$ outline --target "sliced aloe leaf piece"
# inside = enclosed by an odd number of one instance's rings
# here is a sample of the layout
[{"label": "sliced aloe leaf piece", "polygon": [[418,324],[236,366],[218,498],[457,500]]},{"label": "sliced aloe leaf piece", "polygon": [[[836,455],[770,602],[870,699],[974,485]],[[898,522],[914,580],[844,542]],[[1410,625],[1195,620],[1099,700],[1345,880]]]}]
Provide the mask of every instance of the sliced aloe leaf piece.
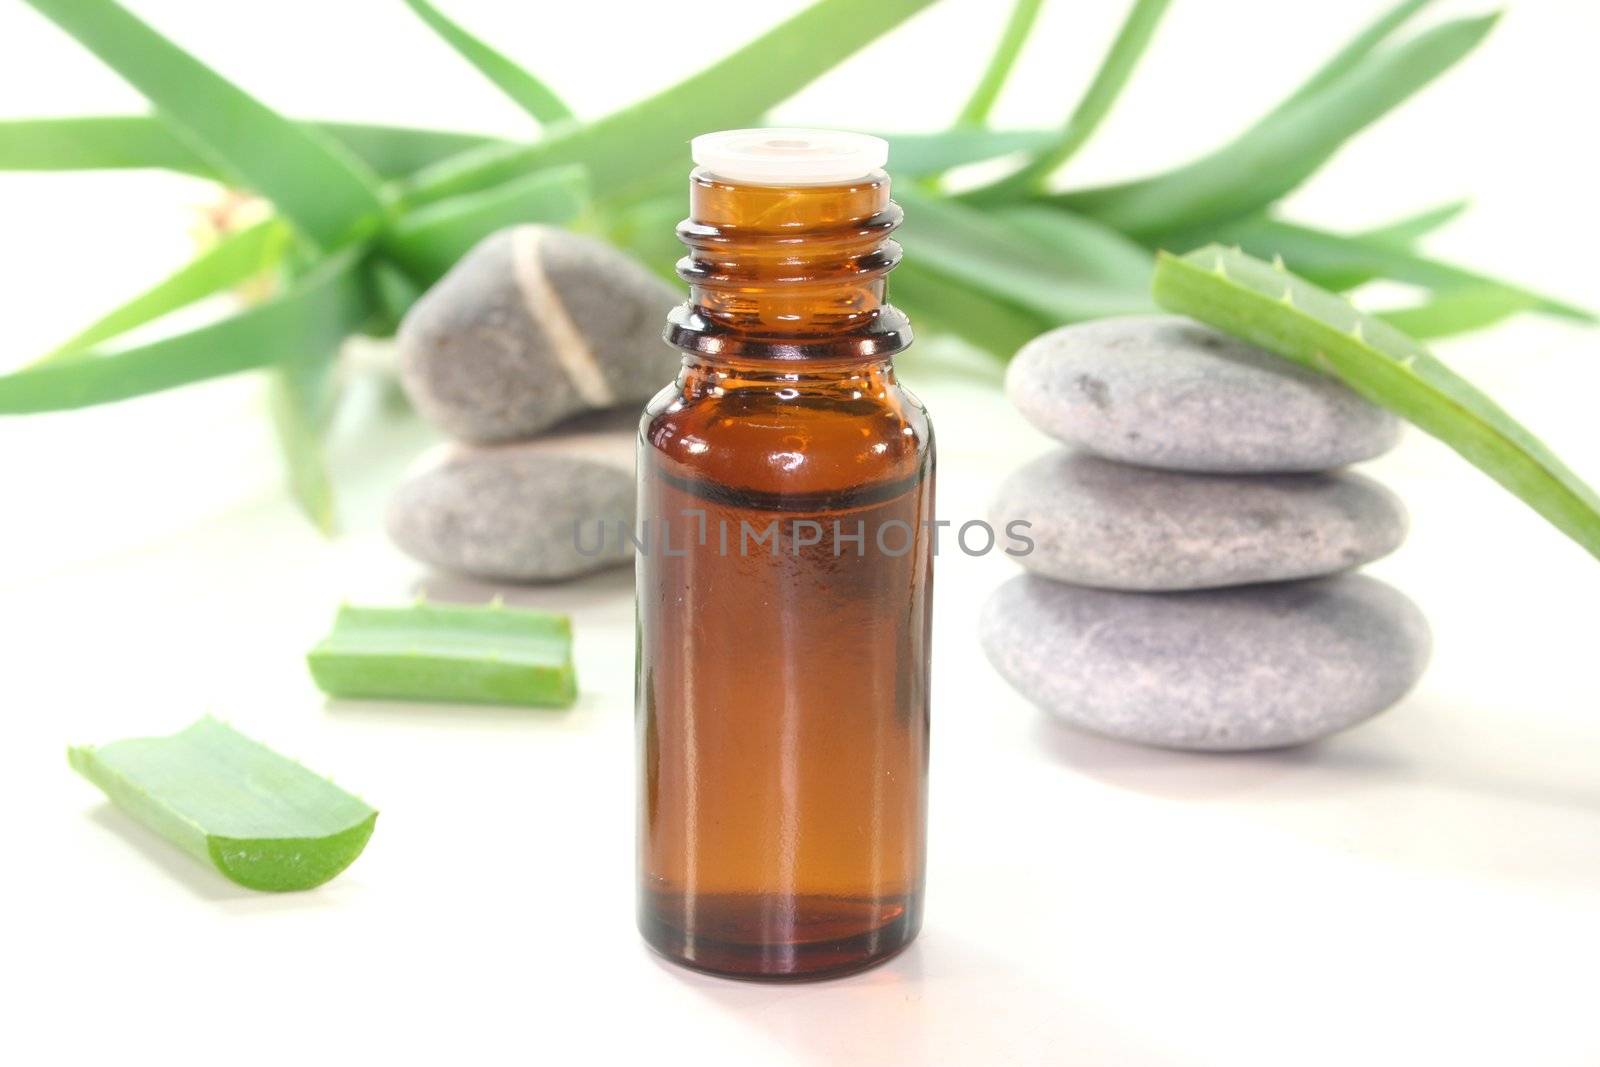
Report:
[{"label": "sliced aloe leaf piece", "polygon": [[1120,184],[1059,194],[1053,198],[1059,205],[1095,218],[1123,232],[1140,237],[1174,233],[1258,213],[1300,185],[1357,132],[1387,113],[1471,51],[1492,28],[1497,15],[1443,23],[1401,44],[1369,54],[1317,92],[1270,116],[1229,144],[1190,164],[1147,178]]},{"label": "sliced aloe leaf piece", "polygon": [[88,352],[0,377],[0,415],[78,408],[154,392],[210,378],[273,365],[293,353],[307,351],[326,352],[370,317],[374,310],[361,276],[359,250],[353,249],[329,259],[280,294],[260,304],[203,327],[114,353]]},{"label": "sliced aloe leaf piece", "polygon": [[563,166],[540,171],[479,193],[467,194],[416,209],[400,219],[382,241],[385,251],[423,285],[431,284],[451,268],[467,251],[488,235],[506,227],[529,222],[564,224],[576,218],[587,203],[587,178],[582,166]]},{"label": "sliced aloe leaf piece", "polygon": [[[218,180],[222,172],[161,118],[149,114],[12,120],[0,121],[0,171],[59,171],[118,169],[163,169]],[[471,149],[507,143],[486,135],[406,127],[326,122],[300,124],[340,143],[381,177],[394,178],[409,175],[423,167]]]},{"label": "sliced aloe leaf piece", "polygon": [[1496,286],[1458,289],[1441,292],[1415,306],[1377,312],[1377,316],[1413,338],[1428,339],[1455,335],[1485,328],[1537,306],[1537,297]]},{"label": "sliced aloe leaf piece", "polygon": [[1147,47],[1171,0],[1135,0],[1116,36],[1075,108],[1053,143],[1022,168],[975,194],[976,198],[985,200],[1002,199],[1038,188],[1089,140],[1111,109]]},{"label": "sliced aloe leaf piece", "polygon": [[1401,0],[1367,26],[1319,68],[1275,109],[1275,113],[1317,94],[1335,82],[1369,55],[1432,0]]},{"label": "sliced aloe leaf piece", "polygon": [[341,606],[330,633],[307,655],[311,673],[319,689],[336,698],[378,699],[566,707],[577,699],[570,620],[567,616],[507,608],[497,602],[485,606],[424,603],[395,608]]},{"label": "sliced aloe leaf piece", "polygon": [[820,0],[720,61],[659,94],[591,123],[558,127],[536,144],[479,150],[427,169],[408,184],[406,198],[413,205],[480,190],[544,167],[578,162],[588,168],[595,197],[609,198],[667,166],[688,162],[687,142],[695,134],[753,123],[765,112],[862,47],[931,4],[935,0]]},{"label": "sliced aloe leaf piece", "polygon": [[67,359],[102,341],[110,339],[198,301],[223,292],[259,276],[281,262],[291,243],[291,232],[281,220],[268,219],[224,236],[214,245],[165,279],[104,315],[68,339],[33,365]]},{"label": "sliced aloe leaf piece", "polygon": [[908,259],[967,285],[989,297],[1025,309],[1053,325],[1150,309],[1148,289],[1119,283],[1103,271],[1104,264],[1094,248],[1055,244],[1032,237],[1027,231],[972,207],[903,185],[894,194],[907,213],[901,237]]},{"label": "sliced aloe leaf piece", "polygon": [[372,833],[378,813],[367,804],[305,768],[209,717],[170,737],[128,739],[103,745],[68,748],[69,764],[133,818],[239,885],[266,892],[312,889],[336,876],[360,855]]},{"label": "sliced aloe leaf piece", "polygon": [[269,198],[282,214],[320,246],[330,250],[379,228],[384,215],[376,176],[338,144],[284,118],[226,80],[111,0],[26,0],[32,7],[54,22],[136,88],[159,109],[164,118],[186,131],[229,176]]},{"label": "sliced aloe leaf piece", "polygon": [[431,29],[520,107],[543,124],[572,118],[572,113],[565,103],[545,84],[525,69],[445,15],[427,0],[405,0],[406,5]]},{"label": "sliced aloe leaf piece", "polygon": [[1445,443],[1490,476],[1594,555],[1600,558],[1600,495],[1560,461],[1542,442],[1485,395],[1433,357],[1422,345],[1382,319],[1361,313],[1346,300],[1273,265],[1236,251],[1212,245],[1183,257],[1160,255],[1152,288],[1158,303],[1339,379],[1370,400],[1392,410]]},{"label": "sliced aloe leaf piece", "polygon": [[1043,5],[1043,0],[1015,0],[1006,24],[979,82],[957,118],[957,125],[980,126],[985,123],[1021,51]]}]

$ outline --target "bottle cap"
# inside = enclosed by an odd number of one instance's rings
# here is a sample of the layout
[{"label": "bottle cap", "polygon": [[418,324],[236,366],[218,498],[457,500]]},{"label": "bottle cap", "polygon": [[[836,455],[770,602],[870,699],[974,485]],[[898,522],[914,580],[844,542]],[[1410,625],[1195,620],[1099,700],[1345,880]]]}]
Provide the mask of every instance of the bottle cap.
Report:
[{"label": "bottle cap", "polygon": [[798,128],[760,128],[723,131],[695,137],[690,144],[693,161],[716,177],[731,183],[782,186],[845,183],[868,177],[885,166],[888,156],[888,142],[875,136],[852,132]]}]

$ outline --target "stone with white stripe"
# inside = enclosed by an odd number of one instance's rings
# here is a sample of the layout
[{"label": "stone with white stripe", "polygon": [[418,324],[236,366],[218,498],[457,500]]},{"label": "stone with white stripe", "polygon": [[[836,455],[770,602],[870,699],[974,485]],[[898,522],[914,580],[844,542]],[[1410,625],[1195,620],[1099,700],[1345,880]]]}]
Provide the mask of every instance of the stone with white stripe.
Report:
[{"label": "stone with white stripe", "polygon": [[674,376],[681,355],[661,339],[662,322],[681,296],[638,262],[599,240],[548,227],[527,225],[500,231],[481,242],[409,310],[398,333],[401,380],[416,409],[432,424],[458,440],[487,444],[535,435],[577,413],[620,405],[633,406],[649,398]]}]

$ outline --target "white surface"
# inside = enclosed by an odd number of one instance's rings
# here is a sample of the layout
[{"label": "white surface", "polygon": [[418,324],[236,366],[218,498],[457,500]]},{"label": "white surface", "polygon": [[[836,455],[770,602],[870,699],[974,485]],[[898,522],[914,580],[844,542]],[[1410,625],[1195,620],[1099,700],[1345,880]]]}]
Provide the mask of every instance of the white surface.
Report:
[{"label": "white surface", "polygon": [[773,127],[721,131],[692,138],[691,155],[693,162],[715,176],[732,183],[779,186],[841,183],[863,178],[883,168],[889,157],[889,145],[883,138],[844,131]]},{"label": "white surface", "polygon": [[[429,436],[411,424],[353,414],[336,454],[346,536],[322,542],[283,500],[257,382],[244,378],[77,414],[0,421],[0,646],[4,651],[0,800],[8,849],[0,922],[7,993],[0,1059],[22,1063],[158,1058],[171,1063],[457,1063],[1277,1065],[1595,1064],[1594,961],[1600,954],[1600,681],[1595,660],[1600,566],[1439,445],[1416,434],[1371,470],[1408,500],[1415,528],[1405,549],[1372,569],[1418,599],[1436,626],[1437,657],[1418,691],[1379,720],[1315,747],[1269,756],[1197,757],[1131,748],[1051,726],[1000,683],[976,654],[971,617],[1009,565],[945,553],[937,577],[931,884],[923,938],[889,967],[821,986],[761,987],[703,978],[655,962],[632,933],[632,614],[627,573],[519,594],[520,602],[574,612],[584,698],[571,713],[324,703],[300,664],[340,599],[401,600],[421,576],[383,542],[378,517],[386,492]],[[1472,190],[1477,206],[1435,248],[1592,305],[1596,299],[1592,50],[1600,20],[1593,3],[1523,0],[1478,57],[1356,144],[1296,200],[1301,217],[1342,226],[1374,221]],[[358,791],[383,810],[367,854],[323,890],[284,898],[237,891],[131,824],[65,768],[64,744],[173,730],[209,710]],[[150,0],[135,7],[286,111],[520,130],[515,114],[390,2],[287,0],[246,16],[232,6]],[[1148,67],[1071,177],[1086,181],[1160,165],[1214,141],[1256,114],[1379,5],[1177,0]],[[162,176],[0,177],[8,360],[35,352],[184,257],[187,212],[210,195],[203,185]],[[521,5],[455,0],[448,8],[548,75],[586,115],[603,112],[723,51],[797,5],[749,1],[712,19],[678,4]],[[999,22],[992,2],[949,0],[779,114],[782,120],[927,127],[954,113]],[[1600,480],[1600,334],[1529,319],[1441,350],[1592,480]],[[939,424],[942,517],[980,516],[994,478],[1045,446],[1000,400],[993,368],[947,360],[924,344],[904,364]],[[131,94],[19,4],[0,7],[0,106],[16,114],[131,108]],[[1011,122],[1059,115],[1111,32],[1121,5],[1055,3],[1001,116]],[[482,595],[484,590],[428,579],[435,595]]]}]

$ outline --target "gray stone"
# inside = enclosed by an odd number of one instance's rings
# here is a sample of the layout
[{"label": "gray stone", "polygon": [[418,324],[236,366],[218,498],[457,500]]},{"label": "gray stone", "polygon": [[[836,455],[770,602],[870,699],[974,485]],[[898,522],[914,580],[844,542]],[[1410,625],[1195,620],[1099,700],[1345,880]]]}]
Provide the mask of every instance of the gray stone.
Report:
[{"label": "gray stone", "polygon": [[530,225],[500,231],[483,240],[413,306],[402,322],[397,338],[402,385],[420,414],[439,429],[460,440],[482,443],[529,437],[583,411],[638,404],[672,381],[682,355],[660,339],[665,317],[681,295],[634,260],[601,241],[557,229]]},{"label": "gray stone", "polygon": [[[480,578],[516,581],[556,581],[630,561],[633,546],[617,532],[633,528],[636,505],[634,470],[635,415],[614,413],[583,418],[535,441],[483,446],[450,445],[424,460],[422,470],[406,481],[392,497],[386,522],[392,541],[410,556],[440,569]],[[575,524],[581,523],[581,543],[575,539]]]},{"label": "gray stone", "polygon": [[1396,444],[1400,429],[1398,419],[1331,379],[1183,317],[1151,315],[1104,319],[1049,331],[1025,346],[1011,364],[1006,378],[1007,395],[1024,416],[1044,433],[1108,458],[1163,469],[1229,473],[1327,470],[1378,456]]},{"label": "gray stone", "polygon": [[1012,686],[1044,710],[1077,726],[1123,740],[1164,747],[1200,750],[1250,750],[1301,744],[1352,726],[1395,704],[1412,688],[1426,665],[1432,641],[1426,622],[1414,604],[1393,588],[1363,575],[1188,593],[1140,594],[1088,589],[1023,574],[997,589],[979,618],[981,639],[990,661]]},{"label": "gray stone", "polygon": [[1029,521],[1033,550],[1017,560],[1031,571],[1063,581],[1121,590],[1186,590],[1319,576],[1345,570],[1388,554],[1402,543],[1407,527],[1406,513],[1395,495],[1375,481],[1354,473],[1255,475],[1185,474],[1124,465],[1062,448],[1024,465],[1003,483],[991,509],[991,524],[1000,532],[1017,520]]}]

